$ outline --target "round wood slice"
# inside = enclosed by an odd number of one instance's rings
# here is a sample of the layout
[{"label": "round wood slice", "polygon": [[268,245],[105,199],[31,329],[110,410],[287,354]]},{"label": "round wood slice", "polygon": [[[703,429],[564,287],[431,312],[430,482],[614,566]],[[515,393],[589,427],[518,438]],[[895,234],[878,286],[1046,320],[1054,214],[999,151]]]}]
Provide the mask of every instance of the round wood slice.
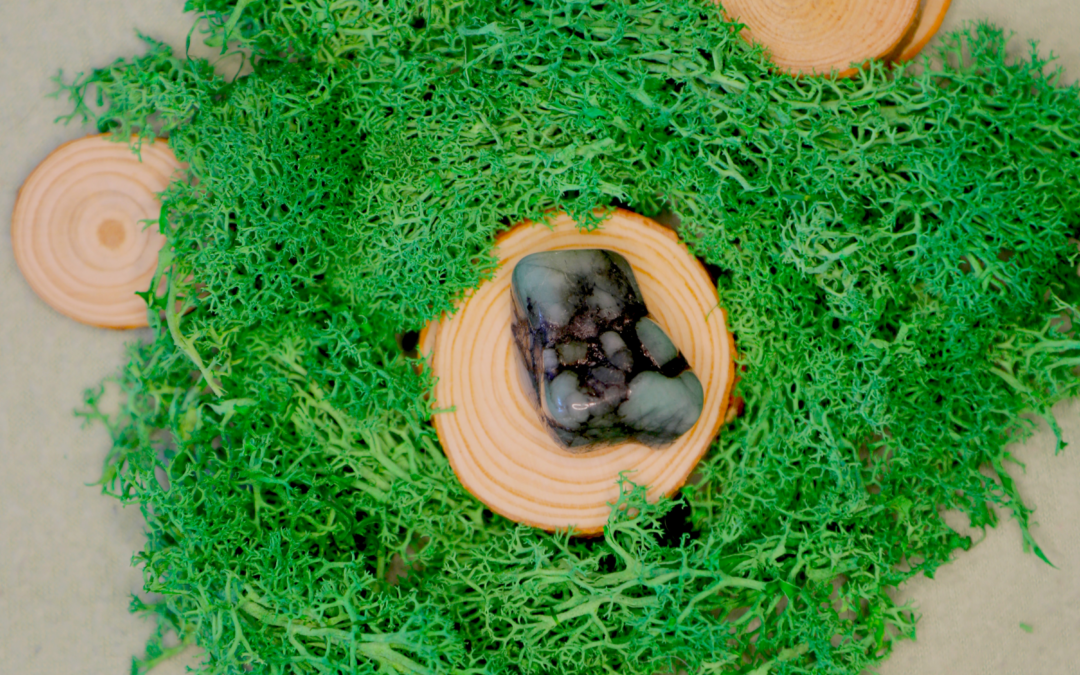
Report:
[{"label": "round wood slice", "polygon": [[826,75],[836,70],[841,77],[853,75],[857,69],[851,65],[890,55],[906,35],[916,16],[920,0],[720,0],[726,15],[746,26],[742,36],[767,48],[777,66],[789,73]]},{"label": "round wood slice", "polygon": [[917,18],[907,35],[893,52],[892,61],[907,61],[915,58],[939,30],[950,6],[952,0],[922,0]]},{"label": "round wood slice", "polygon": [[[715,437],[724,419],[734,375],[734,346],[715,287],[704,268],[670,229],[620,208],[595,232],[583,233],[565,213],[554,218],[552,230],[542,224],[522,223],[501,236],[496,244],[500,263],[497,274],[468,297],[455,314],[430,325],[420,337],[420,351],[428,356],[437,380],[433,393],[438,411],[432,418],[447,457],[462,484],[492,510],[513,520],[548,530],[571,529],[580,536],[601,533],[608,519],[611,504],[619,495],[618,479],[622,471],[634,483],[647,486],[650,499],[673,494],[686,480]],[[700,379],[704,390],[704,409],[696,425],[670,445],[658,449],[631,442],[605,446],[587,453],[570,453],[560,446],[541,422],[529,390],[531,386],[511,335],[512,301],[509,282],[514,265],[524,256],[542,250],[602,247],[622,254],[632,267],[652,317],[665,329]]]},{"label": "round wood slice", "polygon": [[94,135],[63,144],[36,167],[20,189],[12,217],[12,242],[16,262],[33,290],[54,309],[81,322],[107,328],[130,328],[147,326],[147,305],[136,293],[147,290],[156,267],[158,254],[165,242],[156,225],[146,228],[142,221],[158,219],[161,207],[157,194],[165,189],[180,165],[164,140],[141,145],[141,163],[128,144],[111,141],[104,135]]}]

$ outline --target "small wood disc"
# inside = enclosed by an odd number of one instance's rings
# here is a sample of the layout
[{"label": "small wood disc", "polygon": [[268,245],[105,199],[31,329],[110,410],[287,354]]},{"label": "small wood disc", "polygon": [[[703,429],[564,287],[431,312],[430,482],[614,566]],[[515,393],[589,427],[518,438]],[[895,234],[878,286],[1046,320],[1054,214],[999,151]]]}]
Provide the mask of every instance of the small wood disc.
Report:
[{"label": "small wood disc", "polygon": [[166,241],[154,224],[147,229],[142,221],[158,219],[161,207],[157,194],[165,189],[180,165],[164,140],[141,145],[142,162],[126,143],[113,142],[104,135],[93,135],[61,145],[36,167],[20,189],[12,217],[12,237],[15,259],[28,283],[41,298],[59,312],[84,323],[107,328],[130,328],[147,326],[146,302],[134,293],[148,290],[159,252]]},{"label": "small wood disc", "polygon": [[894,50],[907,33],[915,18],[920,0],[721,0],[726,16],[745,25],[744,37],[767,48],[778,67],[792,74],[828,74],[835,70],[842,76],[850,76],[856,70],[852,65],[888,55]]},{"label": "small wood disc", "polygon": [[[429,356],[436,380],[434,395],[438,412],[432,417],[445,453],[463,486],[493,510],[513,520],[549,530],[571,528],[579,535],[601,533],[618,494],[620,472],[636,484],[648,486],[649,498],[673,494],[684,482],[712,442],[724,420],[734,373],[734,346],[715,287],[704,268],[670,229],[620,208],[595,232],[583,233],[566,213],[555,217],[552,230],[542,224],[522,223],[499,238],[497,247],[500,265],[494,278],[477,289],[452,316],[429,325],[420,338],[420,351]],[[511,336],[512,300],[510,281],[514,265],[524,256],[539,251],[577,248],[604,248],[623,254],[633,269],[650,313],[682,352],[704,388],[704,409],[695,426],[668,446],[657,449],[631,442],[610,445],[585,453],[569,453],[554,440],[539,418],[529,391],[530,385]]]},{"label": "small wood disc", "polygon": [[894,51],[892,59],[896,61],[907,61],[916,57],[939,30],[950,6],[952,0],[922,0],[916,21],[905,37]]}]

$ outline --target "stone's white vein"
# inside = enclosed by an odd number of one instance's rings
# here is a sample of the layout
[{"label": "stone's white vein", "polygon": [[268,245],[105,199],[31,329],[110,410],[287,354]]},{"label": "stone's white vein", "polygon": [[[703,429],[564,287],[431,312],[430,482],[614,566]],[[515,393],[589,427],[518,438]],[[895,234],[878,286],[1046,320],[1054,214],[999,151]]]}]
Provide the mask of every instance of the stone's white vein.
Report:
[{"label": "stone's white vein", "polygon": [[530,373],[542,419],[554,436],[566,447],[587,449],[590,445],[632,439],[655,446],[670,443],[693,426],[703,410],[703,393],[701,384],[664,330],[651,319],[630,265],[620,254],[602,249],[574,249],[530,254],[518,262],[510,276],[515,320],[512,328],[518,352]]},{"label": "stone's white vein", "polygon": [[643,347],[657,365],[662,367],[678,355],[678,350],[661,327],[649,318],[643,318],[636,324],[636,333]]},{"label": "stone's white vein", "polygon": [[692,427],[700,415],[703,406],[704,394],[700,381],[692,372],[686,371],[672,379],[654,371],[645,371],[636,376],[630,383],[626,401],[619,406],[618,414],[632,427],[660,434],[682,435]]}]

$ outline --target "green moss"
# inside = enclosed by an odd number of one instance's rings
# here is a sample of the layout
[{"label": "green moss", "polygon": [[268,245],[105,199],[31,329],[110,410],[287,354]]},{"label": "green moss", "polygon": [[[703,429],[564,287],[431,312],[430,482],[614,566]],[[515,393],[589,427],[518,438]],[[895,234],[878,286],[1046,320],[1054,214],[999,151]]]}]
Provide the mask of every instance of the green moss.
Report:
[{"label": "green moss", "polygon": [[[151,300],[152,343],[134,346],[118,380],[128,397],[119,416],[102,416],[91,391],[87,415],[108,424],[116,441],[104,477],[109,491],[144,508],[149,542],[136,559],[161,602],[147,609],[206,650],[205,673],[505,673],[692,672],[853,675],[884,658],[894,637],[912,635],[915,615],[889,598],[895,586],[919,571],[929,574],[970,542],[942,522],[942,509],[961,509],[976,526],[994,525],[994,504],[1017,517],[1029,545],[1028,512],[1006,471],[1006,445],[1031,431],[1021,412],[1049,417],[1050,405],[1077,392],[1080,344],[1060,316],[1080,321],[1077,237],[1080,231],[1080,100],[1035,53],[1010,64],[1001,31],[982,25],[945,38],[940,65],[916,74],[874,66],[851,81],[799,80],[775,74],[707,2],[336,2],[188,0],[212,42],[247,53],[254,72],[231,81],[161,45],[65,85],[81,114],[122,136],[164,134],[191,172],[165,192],[161,226],[170,241]],[[402,354],[396,335],[422,326],[491,274],[493,236],[504,225],[562,207],[596,227],[593,207],[615,203],[652,216],[670,207],[693,251],[718,269],[718,288],[738,341],[746,415],[724,429],[701,466],[702,478],[677,499],[650,506],[630,483],[603,539],[579,540],[518,526],[484,510],[455,480],[429,423],[430,374]],[[397,586],[384,582],[395,554],[417,563]]]}]

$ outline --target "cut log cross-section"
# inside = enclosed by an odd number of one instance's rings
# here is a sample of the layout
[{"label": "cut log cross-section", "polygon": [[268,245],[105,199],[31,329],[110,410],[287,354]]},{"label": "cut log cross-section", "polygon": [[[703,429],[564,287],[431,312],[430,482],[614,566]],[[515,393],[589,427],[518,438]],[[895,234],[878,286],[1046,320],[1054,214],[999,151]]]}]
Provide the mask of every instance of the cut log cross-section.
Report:
[{"label": "cut log cross-section", "polygon": [[891,60],[903,62],[915,58],[940,29],[951,3],[951,0],[922,0],[920,6],[916,20],[906,35],[890,56]]},{"label": "cut log cross-section", "polygon": [[21,187],[12,216],[12,240],[15,259],[30,286],[44,301],[60,312],[83,323],[110,328],[133,328],[147,325],[147,303],[135,293],[147,290],[165,239],[154,225],[145,228],[145,222],[158,219],[161,207],[157,194],[164,190],[181,165],[163,140],[141,145],[141,161],[126,143],[113,142],[104,135],[94,135],[61,145],[36,168]]},{"label": "cut log cross-section", "polygon": [[798,75],[826,75],[836,71],[841,77],[853,75],[858,64],[892,54],[908,33],[917,15],[920,0],[720,0],[726,17],[745,25],[743,37],[768,49],[773,61],[783,71]]},{"label": "cut log cross-section", "polygon": [[[597,231],[582,233],[568,215],[555,216],[550,229],[542,224],[524,223],[503,234],[496,243],[500,266],[496,274],[464,301],[455,314],[429,326],[421,336],[420,351],[428,355],[437,381],[433,393],[438,413],[432,417],[443,448],[461,483],[492,510],[511,519],[549,530],[570,529],[579,536],[601,533],[619,493],[619,474],[648,489],[649,498],[672,494],[682,486],[715,437],[724,420],[734,374],[734,346],[715,287],[704,268],[668,227],[621,209],[611,214]],[[658,449],[631,442],[603,446],[586,454],[565,450],[548,432],[534,407],[529,379],[516,352],[511,330],[512,316],[511,273],[516,262],[532,252],[575,248],[599,248],[619,252],[630,263],[653,318],[668,334],[700,379],[704,392],[704,409],[695,426],[668,446]]]}]

